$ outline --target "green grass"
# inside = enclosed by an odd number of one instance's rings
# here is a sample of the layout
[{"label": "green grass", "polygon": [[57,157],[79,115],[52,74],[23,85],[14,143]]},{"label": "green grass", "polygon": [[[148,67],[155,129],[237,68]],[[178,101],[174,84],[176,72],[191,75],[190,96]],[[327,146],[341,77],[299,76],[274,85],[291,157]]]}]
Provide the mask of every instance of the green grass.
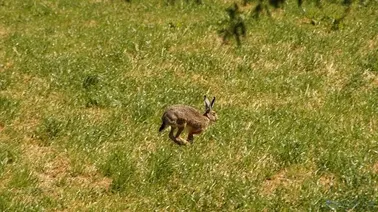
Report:
[{"label": "green grass", "polygon": [[[353,3],[349,14],[336,30],[332,30],[332,20],[343,14],[344,6],[324,2],[326,9],[322,10],[306,1],[306,16],[297,7],[295,1],[288,1],[284,9],[271,10],[272,17],[262,14],[259,20],[253,19],[248,12],[252,6],[241,7],[247,28],[247,34],[239,48],[233,39],[223,45],[217,32],[221,22],[227,18],[226,10],[234,1],[221,1],[205,0],[199,5],[193,2],[178,1],[174,4],[156,0],[140,1],[102,0],[72,1],[68,0],[16,1],[0,1],[0,211],[68,210],[72,211],[103,210],[129,210],[246,211],[277,210],[281,211],[334,210],[376,211],[378,207],[377,183],[378,163],[378,108],[378,8],[376,2]],[[204,94],[217,97],[215,108],[220,120],[200,136],[195,137],[194,145],[183,147],[178,146],[168,139],[168,131],[158,135],[162,112],[166,106],[181,103],[203,108],[202,98]]]}]

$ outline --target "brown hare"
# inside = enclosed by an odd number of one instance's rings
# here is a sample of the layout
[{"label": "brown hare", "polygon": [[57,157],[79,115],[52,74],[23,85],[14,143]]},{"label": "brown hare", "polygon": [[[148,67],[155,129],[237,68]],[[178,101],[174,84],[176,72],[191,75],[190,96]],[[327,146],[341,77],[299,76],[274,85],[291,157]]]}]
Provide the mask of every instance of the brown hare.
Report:
[{"label": "brown hare", "polygon": [[[170,126],[171,130],[169,134],[169,138],[179,145],[188,144],[192,143],[194,139],[194,134],[199,134],[203,132],[211,123],[217,121],[217,114],[212,110],[215,100],[215,96],[211,102],[204,95],[205,110],[204,114],[196,109],[190,106],[184,105],[174,105],[167,108],[164,113],[162,117],[162,124],[158,131],[161,132],[168,126]],[[180,135],[185,128],[188,132],[187,140],[181,138]],[[174,136],[174,130],[178,129],[177,133]]]}]

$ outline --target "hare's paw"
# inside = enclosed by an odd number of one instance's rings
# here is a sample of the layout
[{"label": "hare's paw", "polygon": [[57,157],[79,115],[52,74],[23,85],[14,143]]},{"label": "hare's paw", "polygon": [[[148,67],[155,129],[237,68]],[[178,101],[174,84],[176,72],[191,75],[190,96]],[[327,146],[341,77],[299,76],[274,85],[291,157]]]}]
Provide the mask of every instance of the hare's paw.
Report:
[{"label": "hare's paw", "polygon": [[179,137],[178,139],[177,137],[177,141],[181,144],[179,145],[188,145],[192,144],[188,141],[184,139]]}]

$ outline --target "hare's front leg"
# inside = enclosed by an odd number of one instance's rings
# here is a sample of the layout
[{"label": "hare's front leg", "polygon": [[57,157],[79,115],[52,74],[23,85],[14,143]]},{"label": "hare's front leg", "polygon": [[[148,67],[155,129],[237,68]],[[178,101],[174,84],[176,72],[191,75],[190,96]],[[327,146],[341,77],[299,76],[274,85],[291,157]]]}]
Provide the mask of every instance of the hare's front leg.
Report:
[{"label": "hare's front leg", "polygon": [[193,129],[191,130],[190,130],[188,134],[188,138],[187,138],[190,143],[193,143],[194,139],[194,135],[197,134],[198,134],[202,133],[202,129]]},{"label": "hare's front leg", "polygon": [[189,132],[188,135],[188,136],[187,140],[191,143],[193,143],[194,138],[193,133]]},{"label": "hare's front leg", "polygon": [[180,135],[183,131],[185,127],[185,125],[181,125],[183,126],[179,126],[178,129],[178,130],[175,137],[177,140],[183,144],[187,145],[188,143],[189,145],[188,141],[185,141],[187,140],[181,138]]},{"label": "hare's front leg", "polygon": [[174,132],[175,131],[177,127],[171,126],[171,130],[169,134],[169,138],[177,144],[179,145],[188,144],[188,142],[186,140],[182,139],[179,137],[182,132],[184,128],[182,127],[178,127],[178,132],[177,132],[175,137]]},{"label": "hare's front leg", "polygon": [[177,141],[179,141],[181,144],[185,144],[186,145],[190,143],[184,139],[183,140],[180,136],[181,134],[184,130],[186,126],[186,123],[185,119],[177,119],[176,123],[177,123],[178,130],[175,137]]},{"label": "hare's front leg", "polygon": [[171,126],[171,130],[169,134],[169,138],[177,144],[180,145],[182,145],[180,141],[176,139],[175,135],[174,137],[174,132],[176,128],[177,127]]}]

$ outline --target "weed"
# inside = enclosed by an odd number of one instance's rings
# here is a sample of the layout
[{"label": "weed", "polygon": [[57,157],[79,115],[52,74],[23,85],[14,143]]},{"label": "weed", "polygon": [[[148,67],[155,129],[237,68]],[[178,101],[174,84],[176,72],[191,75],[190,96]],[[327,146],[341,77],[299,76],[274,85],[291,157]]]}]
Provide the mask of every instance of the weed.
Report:
[{"label": "weed", "polygon": [[35,132],[35,136],[41,140],[45,145],[50,145],[51,142],[58,137],[64,127],[64,123],[61,121],[57,119],[52,117],[48,117],[48,118],[43,119],[41,123],[37,128]]},{"label": "weed", "polygon": [[19,105],[18,101],[3,97],[0,96],[0,124],[4,124],[9,123],[15,118],[17,114],[19,109]]},{"label": "weed", "polygon": [[11,149],[12,148],[7,145],[3,144],[0,143],[1,150],[0,151],[0,178],[3,173],[4,175],[4,170],[6,167],[7,166],[15,162],[16,160],[16,155],[15,151]]}]

